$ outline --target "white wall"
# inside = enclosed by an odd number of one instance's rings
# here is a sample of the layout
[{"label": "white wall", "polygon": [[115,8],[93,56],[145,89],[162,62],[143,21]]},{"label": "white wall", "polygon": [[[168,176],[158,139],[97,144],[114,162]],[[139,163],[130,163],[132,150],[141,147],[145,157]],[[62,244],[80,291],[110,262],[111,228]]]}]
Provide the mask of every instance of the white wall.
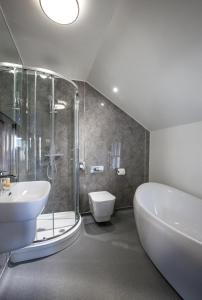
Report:
[{"label": "white wall", "polygon": [[202,198],[202,122],[195,123],[153,131],[151,132],[150,149],[150,181],[164,183],[173,186]]}]

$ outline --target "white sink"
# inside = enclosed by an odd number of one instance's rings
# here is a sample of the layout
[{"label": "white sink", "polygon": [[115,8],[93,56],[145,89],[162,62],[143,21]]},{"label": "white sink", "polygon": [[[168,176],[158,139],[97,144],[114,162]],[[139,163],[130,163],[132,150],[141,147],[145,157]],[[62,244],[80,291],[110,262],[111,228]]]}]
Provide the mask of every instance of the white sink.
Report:
[{"label": "white sink", "polygon": [[47,202],[50,191],[51,186],[48,181],[32,181],[30,182],[24,182],[14,183],[9,190],[1,192],[0,195],[0,253],[7,252],[26,246],[32,243],[35,237],[36,231],[36,220],[38,216],[44,208]]}]

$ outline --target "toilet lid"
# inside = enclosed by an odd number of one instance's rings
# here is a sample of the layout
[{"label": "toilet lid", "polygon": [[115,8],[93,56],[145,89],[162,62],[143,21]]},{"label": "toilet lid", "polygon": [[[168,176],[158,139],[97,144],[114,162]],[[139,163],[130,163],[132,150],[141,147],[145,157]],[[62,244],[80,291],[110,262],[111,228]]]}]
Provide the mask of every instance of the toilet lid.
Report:
[{"label": "toilet lid", "polygon": [[115,200],[115,196],[110,193],[106,191],[100,191],[98,192],[93,192],[89,193],[89,195],[93,201],[100,202],[110,201]]}]

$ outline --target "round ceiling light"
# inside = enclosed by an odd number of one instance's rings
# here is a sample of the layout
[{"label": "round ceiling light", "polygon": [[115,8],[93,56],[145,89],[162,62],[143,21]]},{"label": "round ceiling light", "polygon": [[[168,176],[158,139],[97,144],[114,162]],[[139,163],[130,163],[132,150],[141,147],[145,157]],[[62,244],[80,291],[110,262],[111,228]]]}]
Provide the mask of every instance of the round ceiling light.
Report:
[{"label": "round ceiling light", "polygon": [[113,87],[113,89],[112,89],[114,93],[118,93],[119,91],[118,87]]},{"label": "round ceiling light", "polygon": [[77,0],[40,0],[40,2],[42,9],[47,16],[52,20],[60,24],[62,24],[66,25],[75,22],[78,17],[79,13],[79,5]]}]

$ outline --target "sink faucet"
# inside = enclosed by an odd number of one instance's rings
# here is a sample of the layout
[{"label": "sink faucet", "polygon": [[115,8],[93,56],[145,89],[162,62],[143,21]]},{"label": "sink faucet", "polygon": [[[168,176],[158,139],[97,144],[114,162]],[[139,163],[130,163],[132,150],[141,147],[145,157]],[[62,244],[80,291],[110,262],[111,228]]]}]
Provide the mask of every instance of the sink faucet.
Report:
[{"label": "sink faucet", "polygon": [[4,190],[4,186],[5,174],[9,172],[1,170],[0,171],[0,192],[2,193]]},{"label": "sink faucet", "polygon": [[0,176],[2,176],[6,173],[9,173],[6,171],[0,170]]},{"label": "sink faucet", "polygon": [[0,178],[0,192],[1,194],[4,190],[4,185],[3,187],[4,183],[4,179],[2,178]]},{"label": "sink faucet", "polygon": [[4,182],[6,179],[10,179],[10,178],[14,179],[15,182],[17,179],[17,177],[11,174],[8,174],[8,171],[6,171],[0,170],[0,191],[1,193],[4,192]]}]

